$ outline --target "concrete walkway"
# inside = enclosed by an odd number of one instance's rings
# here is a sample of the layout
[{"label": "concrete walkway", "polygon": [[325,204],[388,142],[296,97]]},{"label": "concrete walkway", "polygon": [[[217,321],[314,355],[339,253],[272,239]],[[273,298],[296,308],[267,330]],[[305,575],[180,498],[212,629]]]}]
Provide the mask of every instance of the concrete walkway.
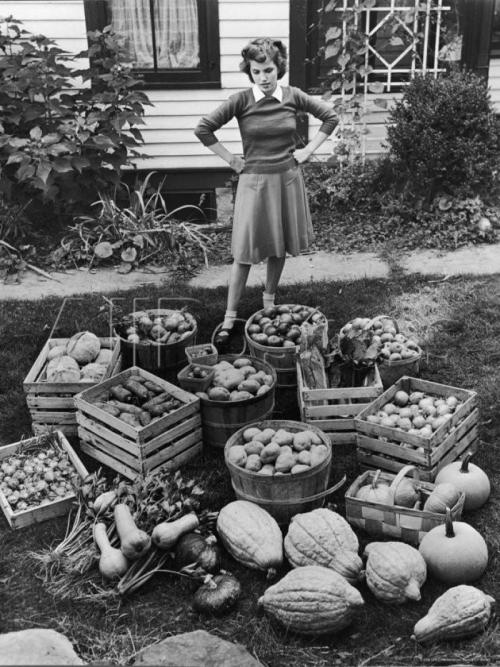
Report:
[{"label": "concrete walkway", "polygon": [[[0,284],[0,299],[15,299],[36,300],[50,296],[61,297],[87,293],[114,293],[145,285],[168,286],[168,273],[156,267],[151,267],[146,270],[139,270],[123,275],[112,269],[100,269],[94,272],[85,270],[51,273],[54,280],[46,278],[32,272],[27,272],[19,284]],[[365,278],[387,278],[390,274],[390,265],[374,253],[354,253],[350,255],[318,252],[287,259],[282,279],[283,284],[328,280],[343,281]],[[416,251],[397,259],[398,266],[403,273],[417,273],[436,276],[481,275],[500,273],[500,243],[460,249],[454,252]],[[188,283],[194,287],[213,288],[227,285],[229,276],[229,265],[205,268]],[[259,286],[264,284],[266,269],[265,263],[251,268],[248,286]]]}]

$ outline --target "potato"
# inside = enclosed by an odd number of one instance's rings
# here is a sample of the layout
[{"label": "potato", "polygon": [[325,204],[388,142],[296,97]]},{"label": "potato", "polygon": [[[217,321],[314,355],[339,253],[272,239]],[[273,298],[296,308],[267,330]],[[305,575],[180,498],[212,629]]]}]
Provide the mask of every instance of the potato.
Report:
[{"label": "potato", "polygon": [[272,439],[280,445],[280,446],[285,445],[292,445],[294,437],[294,434],[285,430],[280,428],[275,434]]},{"label": "potato", "polygon": [[211,400],[222,401],[226,401],[230,400],[230,392],[225,388],[221,386],[215,387],[210,387],[207,392],[208,398]]},{"label": "potato", "polygon": [[254,439],[256,435],[260,434],[262,430],[257,427],[250,427],[246,429],[245,429],[243,433],[243,439],[246,441],[250,441]]}]

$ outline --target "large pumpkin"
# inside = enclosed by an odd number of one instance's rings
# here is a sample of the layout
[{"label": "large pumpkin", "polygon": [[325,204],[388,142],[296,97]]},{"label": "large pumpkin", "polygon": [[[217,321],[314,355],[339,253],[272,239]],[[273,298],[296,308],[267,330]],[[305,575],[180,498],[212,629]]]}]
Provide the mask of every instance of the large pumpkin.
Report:
[{"label": "large pumpkin", "polygon": [[453,484],[457,489],[465,494],[464,511],[468,511],[477,509],[483,505],[488,499],[491,490],[489,478],[483,470],[478,466],[470,462],[471,454],[469,453],[464,457],[462,461],[455,461],[443,467],[438,473],[435,480],[436,484],[445,482]]},{"label": "large pumpkin", "polygon": [[485,541],[478,531],[468,524],[460,521],[452,521],[450,508],[446,508],[446,518],[444,524],[435,527],[425,534],[419,546],[419,550],[426,562],[429,573],[437,579],[449,584],[465,584],[479,579],[486,569],[488,561],[488,549]]}]

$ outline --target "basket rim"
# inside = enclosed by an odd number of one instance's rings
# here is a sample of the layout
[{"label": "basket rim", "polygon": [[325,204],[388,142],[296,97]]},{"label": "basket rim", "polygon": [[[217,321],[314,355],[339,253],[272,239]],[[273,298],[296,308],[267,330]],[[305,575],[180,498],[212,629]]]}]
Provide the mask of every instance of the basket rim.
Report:
[{"label": "basket rim", "polygon": [[[141,345],[145,347],[153,346],[162,347],[167,347],[170,345],[175,345],[181,343],[183,339],[196,334],[198,330],[198,323],[193,314],[186,310],[183,315],[187,315],[193,324],[193,328],[185,332],[179,340],[173,342],[159,343],[157,341],[149,340],[140,340],[139,343],[132,343],[120,335],[116,330],[116,325],[113,325],[113,330],[115,337],[129,345]],[[134,311],[128,314],[128,316],[132,316],[135,314],[144,312],[148,313],[156,313],[159,315],[167,315],[180,311],[180,309],[147,309],[140,311]]]},{"label": "basket rim", "polygon": [[[285,425],[291,429],[298,426],[296,432],[311,430],[320,436],[322,440],[322,444],[326,445],[329,451],[327,458],[315,467],[311,467],[311,470],[319,470],[326,465],[330,466],[333,456],[333,449],[330,439],[325,432],[313,425],[294,420],[279,420],[269,419],[249,423],[240,428],[228,438],[224,447],[224,457],[225,463],[230,472],[234,471],[239,473],[243,472],[247,475],[253,478],[263,478],[258,472],[250,471],[240,467],[228,460],[228,451],[242,435],[245,430],[249,428],[256,427],[264,429],[268,427],[272,428],[271,424],[281,424],[280,429]],[[293,474],[294,475],[272,476],[276,483],[281,483],[282,476],[287,482],[290,478],[299,479],[303,476],[310,474],[309,470]]]},{"label": "basket rim", "polygon": [[[293,346],[275,346],[263,345],[253,340],[248,332],[249,325],[253,323],[252,320],[257,314],[262,312],[266,308],[261,308],[253,313],[246,321],[244,329],[244,334],[248,344],[253,346],[262,351],[273,351],[273,353],[285,350],[290,350],[290,353],[295,353],[299,347],[299,343]],[[277,307],[282,306],[296,306],[303,305],[309,308],[312,306],[306,306],[306,304],[290,303],[278,304]],[[326,316],[319,308],[315,307],[311,315],[315,312],[319,313],[324,317],[326,322],[328,322]]]}]

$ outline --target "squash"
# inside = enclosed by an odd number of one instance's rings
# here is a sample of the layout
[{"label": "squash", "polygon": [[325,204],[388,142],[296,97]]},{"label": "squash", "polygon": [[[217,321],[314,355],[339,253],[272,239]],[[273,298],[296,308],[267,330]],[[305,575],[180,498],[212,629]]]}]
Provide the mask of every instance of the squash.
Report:
[{"label": "squash", "polygon": [[443,467],[436,476],[435,483],[449,482],[453,484],[457,489],[465,494],[464,511],[474,510],[480,508],[489,498],[491,487],[489,479],[485,472],[478,466],[470,462],[471,455],[469,452],[462,460],[453,462]]},{"label": "squash", "polygon": [[105,523],[99,522],[94,525],[93,534],[94,541],[100,552],[99,565],[99,570],[104,579],[112,581],[120,579],[128,570],[129,564],[127,559],[120,549],[111,546],[107,535]]},{"label": "squash", "polygon": [[258,605],[264,608],[265,612],[283,624],[286,628],[298,633],[308,635],[318,635],[340,631],[351,623],[357,610],[365,604],[361,594],[339,574],[331,569],[316,565],[295,568],[287,573],[280,581],[266,589],[258,601]]},{"label": "squash", "polygon": [[291,565],[295,568],[308,565],[319,565],[334,570],[346,578],[351,584],[360,581],[363,564],[358,554],[359,544],[357,537],[347,521],[339,514],[326,508],[319,508],[308,512],[293,516],[284,540],[284,552]]},{"label": "squash", "polygon": [[378,481],[382,470],[378,469],[374,474],[370,483],[360,487],[357,492],[355,497],[360,500],[367,502],[379,503],[393,505],[393,496],[389,485],[386,482]]},{"label": "squash", "polygon": [[74,334],[67,343],[67,354],[76,360],[81,365],[83,365],[94,361],[98,355],[101,347],[99,338],[93,333],[89,331],[85,331]]},{"label": "squash", "polygon": [[61,383],[76,383],[80,382],[80,368],[77,362],[71,357],[67,355],[63,355],[52,359],[48,362],[46,369],[46,378],[48,382]]},{"label": "squash", "polygon": [[141,530],[136,526],[129,507],[122,503],[117,503],[114,508],[114,516],[117,533],[120,540],[120,549],[127,559],[132,560],[136,560],[148,552],[151,546],[151,538],[145,531]]},{"label": "squash", "polygon": [[204,570],[205,572],[213,574],[219,572],[221,564],[221,551],[217,543],[217,538],[213,535],[209,535],[205,537],[198,533],[194,532],[189,532],[181,536],[177,542],[174,552],[175,565],[179,569],[192,564]]},{"label": "squash", "polygon": [[234,576],[228,573],[221,573],[214,576],[208,575],[205,579],[203,584],[195,593],[193,599],[193,605],[194,609],[200,612],[210,614],[221,614],[230,610],[237,602],[242,592],[240,583]]},{"label": "squash", "polygon": [[460,498],[461,494],[459,490],[451,483],[438,483],[434,488],[428,497],[423,507],[424,511],[427,511],[435,513],[446,514],[446,507],[454,508]]},{"label": "squash", "polygon": [[484,593],[480,590],[472,586],[463,584],[452,587],[435,600],[425,616],[418,621],[414,627],[412,639],[421,642],[458,639],[476,634],[483,631],[486,627],[493,613],[494,598]]},{"label": "squash", "polygon": [[159,548],[165,550],[169,550],[173,548],[181,537],[181,536],[194,530],[199,527],[199,518],[193,511],[173,521],[165,521],[156,525],[152,532],[152,542]]},{"label": "squash", "polygon": [[394,484],[395,479],[391,485],[393,492],[393,501],[394,505],[410,508],[414,507],[415,503],[419,500],[419,493],[413,481],[406,477],[404,477]]},{"label": "squash", "polygon": [[250,568],[267,572],[268,579],[274,575],[283,562],[283,540],[281,531],[277,522],[267,511],[255,504],[248,501],[238,500],[229,503],[220,510],[216,525],[219,536],[225,548],[237,561]]},{"label": "squash", "polygon": [[426,562],[417,549],[403,542],[389,541],[387,542],[371,542],[366,547],[364,553],[367,557],[365,569],[366,582],[375,597],[385,602],[400,604],[410,600],[417,601],[421,599],[420,588],[425,581],[427,573]]},{"label": "squash", "polygon": [[426,561],[429,573],[434,577],[439,580],[452,585],[469,583],[478,579],[485,571],[488,561],[488,549],[485,541],[478,531],[465,522],[457,521],[453,522],[450,509],[446,507],[446,516],[444,524],[435,527],[425,534],[420,543],[419,550]]}]

